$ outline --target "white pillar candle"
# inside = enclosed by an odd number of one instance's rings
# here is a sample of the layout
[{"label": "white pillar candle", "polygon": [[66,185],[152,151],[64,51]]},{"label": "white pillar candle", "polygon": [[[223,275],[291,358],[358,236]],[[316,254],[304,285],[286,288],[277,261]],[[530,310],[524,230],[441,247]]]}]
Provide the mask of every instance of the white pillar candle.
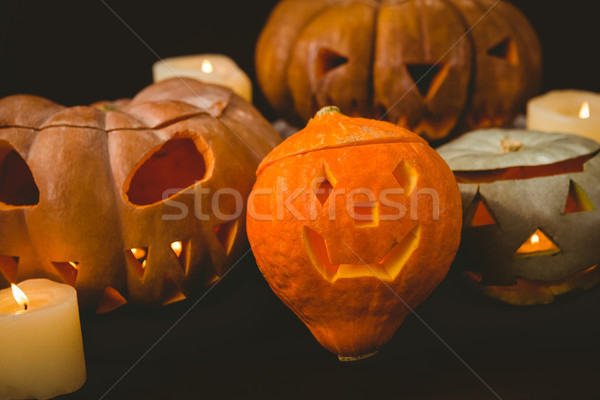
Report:
[{"label": "white pillar candle", "polygon": [[600,142],[600,94],[585,91],[573,90],[562,90],[551,92],[528,101],[527,112],[527,129],[551,132],[558,132],[574,134],[593,139]]},{"label": "white pillar candle", "polygon": [[28,299],[17,303],[10,288],[0,291],[0,399],[47,399],[78,390],[86,380],[86,372],[76,291],[73,287],[43,279],[34,279],[21,282],[18,286]]},{"label": "white pillar candle", "polygon": [[227,87],[231,89],[237,94],[248,101],[252,103],[252,85],[249,78],[232,59],[226,56],[217,54],[203,54],[199,55],[194,55],[169,58],[156,62],[153,67],[154,82],[159,82],[166,79],[174,77],[190,77],[208,83],[212,83]]}]

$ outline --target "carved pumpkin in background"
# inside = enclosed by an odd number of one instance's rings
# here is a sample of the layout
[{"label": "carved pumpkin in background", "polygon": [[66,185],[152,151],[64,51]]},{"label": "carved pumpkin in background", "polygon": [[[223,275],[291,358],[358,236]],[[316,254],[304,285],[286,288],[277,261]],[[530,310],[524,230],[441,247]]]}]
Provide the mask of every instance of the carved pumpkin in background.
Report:
[{"label": "carved pumpkin in background", "polygon": [[[259,162],[280,140],[278,135],[251,105],[225,88],[187,79],[172,79],[146,88],[130,101],[66,108],[43,98],[21,95],[0,99],[0,287],[29,278],[45,277],[73,285],[77,289],[82,306],[107,311],[129,300],[138,303],[165,304],[182,299],[194,290],[217,280],[245,249],[244,221],[242,210],[255,178],[254,172]],[[222,188],[236,189],[242,198],[225,193],[216,194]]]},{"label": "carved pumpkin in background", "polygon": [[306,121],[321,107],[336,103],[345,114],[381,118],[434,140],[443,139],[454,129],[477,128],[504,124],[512,119],[525,105],[526,100],[536,94],[541,81],[541,50],[537,36],[524,16],[511,4],[490,0],[313,0],[283,0],[274,10],[259,39],[256,52],[257,76],[262,90],[273,107],[290,119]]},{"label": "carved pumpkin in background", "polygon": [[543,304],[553,302],[556,296],[573,291],[589,288],[600,282],[600,210],[600,145],[594,141],[577,136],[529,131],[484,130],[468,134],[437,149],[453,170],[458,180],[463,202],[464,230],[457,265],[465,270],[464,276],[478,290],[488,296],[516,305]]},{"label": "carved pumpkin in background", "polygon": [[342,359],[360,358],[373,353],[388,341],[410,311],[424,300],[445,276],[459,244],[461,223],[460,196],[452,173],[435,151],[419,136],[389,123],[345,116],[331,109],[324,109],[302,130],[285,141],[268,155],[259,167],[253,193],[249,199],[247,223],[248,236],[259,267],[274,292],[307,326],[322,345]]}]

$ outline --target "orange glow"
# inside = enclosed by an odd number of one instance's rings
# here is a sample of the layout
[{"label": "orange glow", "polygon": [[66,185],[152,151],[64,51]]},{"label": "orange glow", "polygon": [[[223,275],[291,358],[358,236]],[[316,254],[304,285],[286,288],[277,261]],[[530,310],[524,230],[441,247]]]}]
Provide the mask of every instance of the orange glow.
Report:
[{"label": "orange glow", "polygon": [[139,260],[144,258],[146,255],[146,253],[144,249],[138,248],[132,248],[131,251],[135,258]]},{"label": "orange glow", "polygon": [[171,247],[174,252],[177,256],[178,258],[181,254],[182,250],[182,242],[180,241],[176,241],[172,243],[171,242]]},{"label": "orange glow", "polygon": [[209,74],[214,72],[214,68],[210,60],[206,59],[202,62],[201,68],[202,72]]},{"label": "orange glow", "polygon": [[22,290],[16,285],[15,284],[11,284],[13,297],[14,297],[16,302],[26,310],[27,309],[29,300]]},{"label": "orange glow", "polygon": [[579,114],[579,118],[583,119],[587,119],[590,118],[590,111],[589,104],[586,100],[582,105]]},{"label": "orange glow", "polygon": [[549,255],[555,254],[561,251],[556,244],[547,236],[539,229],[530,237],[516,252],[515,255],[516,258],[527,257]]}]

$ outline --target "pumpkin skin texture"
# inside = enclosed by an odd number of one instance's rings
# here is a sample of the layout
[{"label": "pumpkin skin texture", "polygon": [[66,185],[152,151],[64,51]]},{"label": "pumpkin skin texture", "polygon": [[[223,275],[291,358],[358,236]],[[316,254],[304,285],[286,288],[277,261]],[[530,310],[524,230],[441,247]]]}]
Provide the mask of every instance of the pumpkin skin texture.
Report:
[{"label": "pumpkin skin texture", "polygon": [[347,115],[381,118],[417,133],[432,141],[444,139],[450,134],[477,128],[501,125],[511,120],[524,107],[527,100],[537,93],[541,83],[541,46],[533,29],[521,12],[509,3],[492,0],[312,0],[283,0],[274,9],[258,41],[256,51],[256,67],[258,81],[267,99],[274,108],[294,123],[306,122],[318,109],[334,103]]},{"label": "pumpkin skin texture", "polygon": [[0,168],[3,174],[0,191],[0,287],[26,279],[43,277],[71,284],[77,289],[81,306],[101,312],[108,311],[126,302],[159,305],[180,300],[222,276],[245,250],[244,218],[235,217],[236,202],[232,195],[218,196],[218,214],[211,205],[215,192],[222,188],[232,188],[242,196],[239,202],[242,210],[255,178],[254,172],[259,162],[280,140],[276,132],[251,105],[225,88],[188,79],[172,79],[147,87],[131,100],[68,108],[39,97],[20,95],[0,99]]},{"label": "pumpkin skin texture", "polygon": [[600,165],[599,144],[591,140],[571,135],[512,130],[483,130],[470,133],[437,149],[453,170],[458,180],[463,202],[463,237],[457,262],[469,284],[487,296],[515,305],[550,304],[559,295],[590,288],[600,282],[598,242],[600,244]]},{"label": "pumpkin skin texture", "polygon": [[[322,111],[305,128],[286,140],[268,155],[259,166],[256,183],[249,201],[247,224],[248,236],[260,270],[277,296],[304,322],[322,345],[342,359],[356,359],[374,353],[389,340],[407,315],[430,294],[445,276],[459,244],[461,220],[460,196],[452,173],[434,150],[415,134],[386,122],[347,117],[335,111]],[[353,208],[370,200],[367,214]],[[437,192],[437,203],[431,193],[431,189]],[[328,181],[332,191],[320,190],[326,188]]]}]

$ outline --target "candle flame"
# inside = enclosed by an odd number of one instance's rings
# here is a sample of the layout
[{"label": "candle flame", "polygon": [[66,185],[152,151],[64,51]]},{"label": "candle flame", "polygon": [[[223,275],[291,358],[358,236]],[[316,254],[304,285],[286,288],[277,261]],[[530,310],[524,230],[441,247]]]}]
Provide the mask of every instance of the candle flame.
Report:
[{"label": "candle flame", "polygon": [[177,256],[178,258],[181,254],[182,250],[182,242],[180,241],[176,241],[171,244],[171,247],[174,252]]},{"label": "candle flame", "polygon": [[22,290],[16,285],[15,284],[11,284],[13,297],[14,297],[16,302],[26,310],[28,305],[29,300]]},{"label": "candle flame", "polygon": [[206,59],[202,62],[201,68],[202,72],[209,74],[213,72],[214,70],[214,68],[210,60]]},{"label": "candle flame", "polygon": [[539,236],[536,234],[535,234],[531,237],[531,243],[533,244],[537,244],[541,241],[540,240]]},{"label": "candle flame", "polygon": [[79,265],[75,262],[69,261],[69,264],[76,270],[80,269],[79,268]]},{"label": "candle flame", "polygon": [[131,252],[137,260],[143,259],[146,255],[146,251],[144,249],[138,248],[133,248],[132,247]]},{"label": "candle flame", "polygon": [[583,119],[587,119],[590,118],[590,112],[589,103],[586,101],[584,101],[581,107],[579,114],[579,118]]}]

